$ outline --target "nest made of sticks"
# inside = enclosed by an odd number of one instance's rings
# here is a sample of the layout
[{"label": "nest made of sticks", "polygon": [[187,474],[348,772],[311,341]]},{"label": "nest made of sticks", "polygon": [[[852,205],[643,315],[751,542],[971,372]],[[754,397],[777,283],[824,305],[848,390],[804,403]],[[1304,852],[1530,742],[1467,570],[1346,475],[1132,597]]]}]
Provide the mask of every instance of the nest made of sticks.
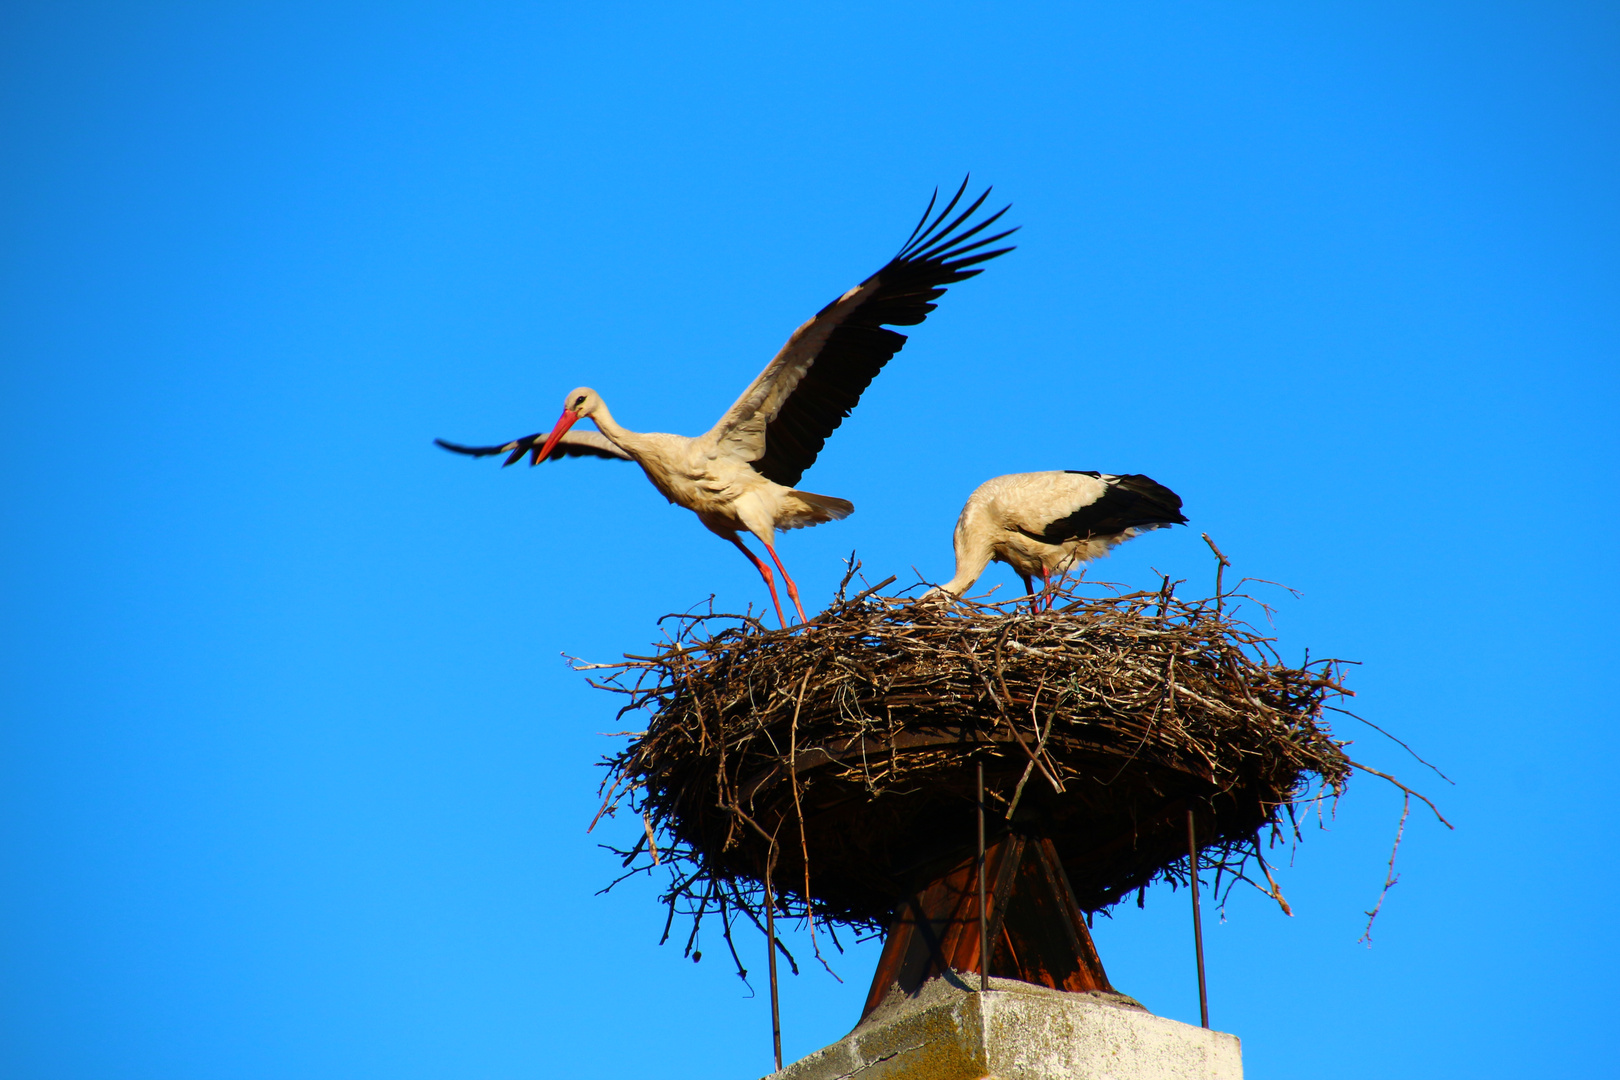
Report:
[{"label": "nest made of sticks", "polygon": [[1094,597],[1061,588],[1051,610],[1031,614],[1024,603],[950,604],[860,593],[793,630],[768,630],[754,617],[707,613],[665,617],[670,636],[655,652],[613,664],[581,664],[599,687],[629,696],[621,713],[649,713],[648,727],[611,759],[602,814],[626,807],[640,816],[643,833],[633,847],[617,850],[630,874],[666,865],[672,876],[663,901],[693,917],[690,952],[705,912],[718,912],[726,934],[738,914],[760,922],[768,872],[778,911],[865,929],[882,929],[908,891],[972,854],[976,835],[976,767],[982,763],[992,828],[1051,838],[1082,909],[1103,910],[1158,878],[1184,879],[1189,808],[1196,817],[1202,865],[1224,867],[1243,880],[1250,858],[1258,859],[1270,894],[1282,901],[1256,841],[1261,829],[1298,831],[1303,802],[1340,796],[1355,765],[1324,722],[1323,710],[1346,693],[1337,659],[1282,663],[1272,639],[1236,617],[1232,593],[1185,602],[1168,581],[1160,590]]}]

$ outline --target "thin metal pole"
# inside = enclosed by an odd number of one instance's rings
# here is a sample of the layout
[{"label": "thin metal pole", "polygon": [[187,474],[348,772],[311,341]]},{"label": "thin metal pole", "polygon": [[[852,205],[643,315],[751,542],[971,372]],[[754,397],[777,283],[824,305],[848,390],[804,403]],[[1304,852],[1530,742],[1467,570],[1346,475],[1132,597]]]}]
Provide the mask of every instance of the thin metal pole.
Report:
[{"label": "thin metal pole", "polygon": [[1204,1028],[1209,1029],[1209,1018],[1201,924],[1198,872],[1198,853],[1193,809],[1189,806],[1187,813],[1187,830],[1189,849],[1189,872],[1191,883],[1193,920],[1196,955],[1201,1024]]},{"label": "thin metal pole", "polygon": [[981,991],[989,991],[988,961],[989,957],[989,941],[986,902],[986,862],[984,784],[984,770],[982,761],[977,764],[977,834],[978,858],[977,862],[978,890],[978,913],[979,919]]},{"label": "thin metal pole", "polygon": [[767,911],[768,961],[773,1048],[776,1071],[780,1072],[783,1068],[776,947],[776,936],[774,930],[774,898],[771,882],[771,875],[774,861],[774,851],[769,859],[764,880],[765,895]]}]

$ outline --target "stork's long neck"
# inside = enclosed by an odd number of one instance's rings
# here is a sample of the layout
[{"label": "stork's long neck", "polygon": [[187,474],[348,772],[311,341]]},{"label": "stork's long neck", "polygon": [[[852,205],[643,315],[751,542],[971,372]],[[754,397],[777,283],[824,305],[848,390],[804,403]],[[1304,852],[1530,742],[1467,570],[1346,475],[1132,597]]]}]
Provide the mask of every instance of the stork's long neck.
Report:
[{"label": "stork's long neck", "polygon": [[959,560],[955,577],[938,588],[960,598],[979,579],[990,560],[987,556],[981,559],[975,558],[965,567]]},{"label": "stork's long neck", "polygon": [[666,434],[634,432],[619,425],[605,405],[599,399],[590,416],[600,432],[626,453],[637,463],[654,486],[671,502],[680,502],[677,492],[682,455],[673,452],[677,448],[671,444],[687,444],[690,440]]},{"label": "stork's long neck", "polygon": [[981,537],[965,535],[966,531],[960,524],[953,538],[954,543],[956,571],[952,579],[938,588],[960,598],[981,576],[993,556],[993,547]]},{"label": "stork's long neck", "polygon": [[624,427],[617,422],[604,402],[599,401],[596,407],[589,416],[600,432],[638,461],[642,460],[642,452],[646,447],[646,440],[642,433],[632,431]]}]

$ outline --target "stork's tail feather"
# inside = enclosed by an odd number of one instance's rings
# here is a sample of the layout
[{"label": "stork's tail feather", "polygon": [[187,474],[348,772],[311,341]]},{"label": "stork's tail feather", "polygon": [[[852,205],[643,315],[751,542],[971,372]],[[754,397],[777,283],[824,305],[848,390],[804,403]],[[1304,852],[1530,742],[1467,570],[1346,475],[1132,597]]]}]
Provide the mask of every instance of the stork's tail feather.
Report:
[{"label": "stork's tail feather", "polygon": [[810,526],[845,518],[854,511],[853,503],[843,499],[796,490],[791,490],[782,507],[783,512],[777,519],[777,528],[785,530]]},{"label": "stork's tail feather", "polygon": [[1129,492],[1139,499],[1138,511],[1143,517],[1151,519],[1133,523],[1139,529],[1157,528],[1177,524],[1186,524],[1187,518],[1181,513],[1182,501],[1174,492],[1144,475],[1138,474],[1125,474],[1117,477],[1113,482],[1118,489]]}]

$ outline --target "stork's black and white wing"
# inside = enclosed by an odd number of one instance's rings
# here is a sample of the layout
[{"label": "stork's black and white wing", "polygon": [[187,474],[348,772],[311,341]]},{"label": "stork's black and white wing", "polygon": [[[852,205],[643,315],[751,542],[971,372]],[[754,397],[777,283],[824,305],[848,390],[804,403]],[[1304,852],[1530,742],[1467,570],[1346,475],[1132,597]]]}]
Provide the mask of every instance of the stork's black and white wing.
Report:
[{"label": "stork's black and white wing", "polygon": [[[572,430],[563,434],[547,459],[549,461],[564,457],[591,457],[626,460],[631,460],[630,456],[600,432]],[[532,466],[538,463],[538,456],[548,434],[542,431],[501,445],[485,446],[467,446],[435,438],[435,444],[451,452],[477,457],[509,454],[502,467],[512,465],[527,454]]]},{"label": "stork's black and white wing", "polygon": [[827,438],[850,413],[873,378],[904,345],[908,337],[885,327],[922,324],[948,286],[983,272],[978,265],[1013,249],[1009,247],[984,250],[1017,230],[1012,228],[974,241],[1006,212],[1008,206],[972,224],[970,220],[991,193],[988,189],[952,219],[967,187],[966,179],[954,197],[935,215],[936,194],[902,250],[883,268],[827,306],[801,326],[707,436],[718,451],[736,452],[768,479],[792,487],[816,459]]},{"label": "stork's black and white wing", "polygon": [[1069,540],[1124,535],[1130,530],[1140,531],[1187,522],[1181,512],[1182,500],[1173,492],[1142,474],[1113,475],[1072,470],[1059,475],[1073,478],[1074,505],[1067,507],[1047,506],[1059,515],[1045,522],[1043,529],[1025,529],[1032,538],[1051,544],[1059,544]]}]

